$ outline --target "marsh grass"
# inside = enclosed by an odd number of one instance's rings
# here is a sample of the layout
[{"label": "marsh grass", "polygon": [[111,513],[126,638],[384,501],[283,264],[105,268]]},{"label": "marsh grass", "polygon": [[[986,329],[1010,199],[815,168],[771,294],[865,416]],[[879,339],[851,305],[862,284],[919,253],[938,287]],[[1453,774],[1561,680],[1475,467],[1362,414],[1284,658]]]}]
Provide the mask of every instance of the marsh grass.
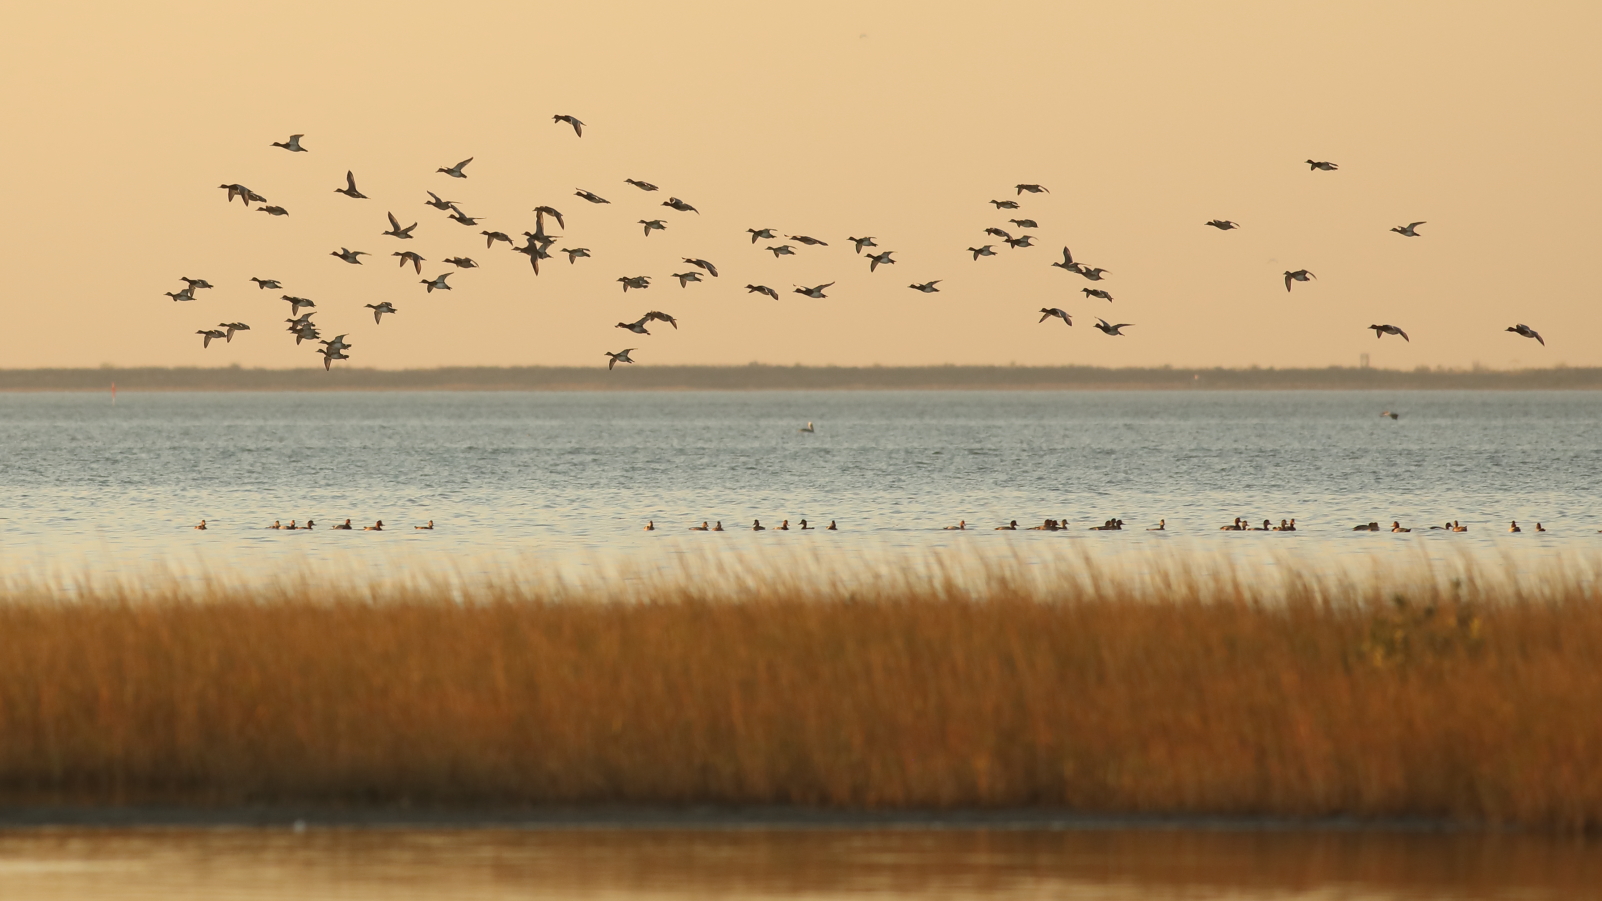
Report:
[{"label": "marsh grass", "polygon": [[71,600],[13,584],[0,604],[0,804],[657,805],[794,805],[835,808],[1050,808],[1119,813],[1439,818],[1581,831],[1602,823],[1602,596],[1585,573],[1560,569],[1534,581],[1424,572],[1318,577],[1289,568],[1269,583],[1172,564],[1124,580],[1083,565],[1043,574],[996,563],[977,579],[930,568],[841,581],[797,569],[763,574],[685,571],[617,581],[615,589],[527,579],[325,590],[308,581],[268,586],[81,586]]}]

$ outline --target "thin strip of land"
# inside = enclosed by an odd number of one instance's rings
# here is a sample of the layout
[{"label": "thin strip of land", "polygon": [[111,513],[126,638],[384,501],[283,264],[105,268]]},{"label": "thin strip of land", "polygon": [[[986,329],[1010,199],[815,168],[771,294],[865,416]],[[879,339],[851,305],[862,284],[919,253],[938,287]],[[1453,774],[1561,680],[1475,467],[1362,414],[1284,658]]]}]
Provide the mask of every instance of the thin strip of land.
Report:
[{"label": "thin strip of land", "polygon": [[454,367],[395,370],[342,367],[328,373],[321,369],[177,368],[0,369],[0,391],[109,391],[112,385],[127,391],[372,391],[393,390],[426,391],[871,390],[1602,390],[1602,368],[1566,368],[1511,370],[1388,369],[1336,367],[1317,369],[1228,369],[981,366],[887,367],[816,367],[753,365],[740,366],[578,367]]}]

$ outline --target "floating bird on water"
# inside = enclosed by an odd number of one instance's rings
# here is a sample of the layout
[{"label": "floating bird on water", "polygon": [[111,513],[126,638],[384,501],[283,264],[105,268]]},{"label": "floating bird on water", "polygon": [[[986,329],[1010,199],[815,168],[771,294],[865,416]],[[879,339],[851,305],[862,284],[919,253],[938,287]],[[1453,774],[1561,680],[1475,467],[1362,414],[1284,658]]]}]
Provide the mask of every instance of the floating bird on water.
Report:
[{"label": "floating bird on water", "polygon": [[1024,218],[1026,219],[1008,219],[1009,222],[1020,228],[1038,228],[1038,223],[1032,219]]},{"label": "floating bird on water", "polygon": [[1111,336],[1121,336],[1122,334],[1120,330],[1125,327],[1132,327],[1133,324],[1128,323],[1110,324],[1103,320],[1098,318],[1096,328]]},{"label": "floating bird on water", "polygon": [[605,355],[609,357],[608,370],[613,369],[618,362],[631,363],[637,362],[631,359],[630,354],[635,348],[626,348],[618,353],[605,352]]},{"label": "floating bird on water", "polygon": [[1285,271],[1283,274],[1287,293],[1291,290],[1292,281],[1298,281],[1305,282],[1311,279],[1316,279],[1316,276],[1304,269],[1293,271]]},{"label": "floating bird on water", "polygon": [[659,190],[658,186],[645,181],[628,178],[624,182],[645,191],[652,192]]},{"label": "floating bird on water", "polygon": [[392,213],[386,213],[390,224],[390,229],[380,233],[383,235],[396,237],[402,239],[412,239],[411,232],[417,227],[418,223],[414,223],[410,226],[402,228],[396,218]]},{"label": "floating bird on water", "polygon": [[1404,236],[1411,237],[1421,236],[1416,231],[1416,227],[1427,223],[1424,221],[1416,221],[1403,226],[1392,227],[1390,230]]},{"label": "floating bird on water", "polygon": [[264,279],[253,277],[250,280],[258,284],[258,289],[273,289],[277,290],[283,288],[278,280],[272,279]]},{"label": "floating bird on water", "polygon": [[399,264],[402,268],[409,262],[413,264],[416,270],[417,274],[421,274],[421,263],[425,260],[418,254],[411,251],[395,252],[392,255],[400,258]]},{"label": "floating bird on water", "polygon": [[439,275],[434,280],[420,280],[420,283],[427,285],[427,292],[431,294],[435,290],[452,290],[451,286],[445,281],[451,273],[447,272]]},{"label": "floating bird on water", "polygon": [[381,316],[387,313],[392,314],[398,312],[391,302],[384,301],[378,304],[365,304],[366,307],[373,310],[375,324],[381,324]]},{"label": "floating bird on water", "polygon": [[454,257],[450,258],[446,258],[444,262],[454,265],[460,269],[474,268],[478,268],[479,264],[471,258],[465,257]]},{"label": "floating bird on water", "polygon": [[681,288],[686,287],[689,282],[702,282],[700,273],[696,272],[686,272],[684,273],[670,273],[671,277],[677,278],[680,282]]},{"label": "floating bird on water", "polygon": [[442,211],[450,210],[454,208],[456,203],[455,201],[444,200],[432,191],[426,191],[431,199],[424,204],[430,206]]},{"label": "floating bird on water", "polygon": [[1205,224],[1219,229],[1225,231],[1241,227],[1236,223],[1229,220],[1214,219],[1207,222]]},{"label": "floating bird on water", "polygon": [[1063,260],[1060,262],[1055,262],[1050,265],[1057,268],[1062,268],[1069,272],[1078,273],[1082,272],[1082,266],[1073,260],[1070,249],[1064,245],[1063,250]]},{"label": "floating bird on water", "polygon": [[340,193],[355,199],[367,199],[367,195],[363,194],[357,189],[353,174],[353,171],[347,170],[347,187],[342,189],[334,189],[336,193]]},{"label": "floating bird on water", "polygon": [[796,241],[809,246],[828,246],[827,242],[805,235],[786,235],[787,239]]},{"label": "floating bird on water", "polygon": [[315,308],[316,304],[312,301],[308,299],[284,294],[281,298],[291,304],[291,316],[298,316],[300,308],[304,307],[309,308]]},{"label": "floating bird on water", "polygon": [[778,246],[770,246],[765,249],[773,253],[776,258],[785,255],[795,255],[796,251],[790,244],[783,244]]},{"label": "floating bird on water", "polygon": [[218,327],[226,330],[225,340],[231,344],[231,339],[237,331],[250,330],[250,326],[241,322],[230,322],[226,323],[220,323]]},{"label": "floating bird on water", "polygon": [[360,265],[362,261],[358,260],[360,255],[370,255],[365,252],[359,251],[353,251],[343,247],[337,252],[330,252],[330,255],[335,256],[348,263]]},{"label": "floating bird on water", "polygon": [[580,247],[578,248],[562,248],[558,250],[569,255],[570,264],[575,263],[577,258],[583,257],[588,259],[591,255],[587,248]]},{"label": "floating bird on water", "polygon": [[671,197],[668,201],[663,202],[661,205],[669,207],[678,211],[686,211],[699,212],[696,208],[676,197]]},{"label": "floating bird on water", "polygon": [[197,331],[196,334],[203,336],[203,349],[209,347],[210,341],[214,338],[221,339],[225,337],[225,332],[217,329],[203,330]]},{"label": "floating bird on water", "polygon": [[1011,200],[991,200],[989,202],[996,206],[997,210],[1006,209],[1020,209],[1019,204]]},{"label": "floating bird on water", "polygon": [[624,294],[631,288],[638,289],[646,289],[650,287],[650,276],[635,276],[633,277],[621,277],[616,280],[623,284]]},{"label": "floating bird on water", "polygon": [[693,265],[704,270],[713,277],[719,277],[717,269],[713,264],[703,259],[687,258],[682,258],[683,262]]},{"label": "floating bird on water", "polygon": [[1106,300],[1110,302],[1114,299],[1109,292],[1101,289],[1094,289],[1086,288],[1080,290],[1088,297],[1094,297]]},{"label": "floating bird on water", "polygon": [[281,206],[272,205],[268,206],[257,207],[257,211],[266,213],[272,216],[288,216],[287,210]]},{"label": "floating bird on water", "polygon": [[573,116],[564,114],[553,115],[553,122],[559,123],[565,122],[571,125],[577,137],[582,137],[582,130],[584,123]]},{"label": "floating bird on water", "polygon": [[652,230],[665,230],[667,226],[664,220],[656,219],[654,220],[641,220],[637,221],[643,226],[643,233],[648,238]]},{"label": "floating bird on water", "polygon": [[908,286],[912,289],[924,293],[939,293],[939,289],[935,286],[942,280],[933,280],[928,282],[920,284],[912,284]]},{"label": "floating bird on water", "polygon": [[1526,325],[1520,323],[1514,326],[1506,328],[1505,331],[1512,332],[1527,338],[1532,338],[1536,340],[1544,347],[1544,340],[1540,334]]},{"label": "floating bird on water", "polygon": [[193,279],[186,277],[179,278],[186,283],[191,291],[205,289],[210,289],[214,286],[203,278],[199,279]]},{"label": "floating bird on water", "polygon": [[1072,326],[1071,316],[1065,311],[1059,308],[1041,308],[1040,312],[1043,314],[1038,323],[1042,323],[1053,317],[1061,319],[1067,326]]},{"label": "floating bird on water", "polygon": [[595,204],[606,204],[610,202],[587,190],[579,189],[575,191],[575,195]]},{"label": "floating bird on water", "polygon": [[308,152],[307,149],[301,146],[300,139],[305,135],[301,134],[295,134],[290,136],[286,142],[273,142],[271,146],[282,148],[292,152]]},{"label": "floating bird on water", "polygon": [[1338,169],[1338,165],[1328,161],[1316,161],[1309,159],[1305,161],[1310,165],[1310,170],[1314,170],[1333,171]]},{"label": "floating bird on water", "polygon": [[492,248],[495,241],[502,241],[515,246],[515,242],[510,237],[504,233],[499,231],[487,231],[481,231],[482,235],[486,236],[486,248]]},{"label": "floating bird on water", "polygon": [[751,235],[751,242],[754,246],[758,239],[775,239],[776,235],[771,228],[753,229],[749,228],[745,230]]},{"label": "floating bird on water", "polygon": [[865,247],[877,247],[874,237],[869,236],[865,237],[848,237],[847,240],[852,242],[855,246],[855,252],[861,254]]},{"label": "floating bird on water", "polygon": [[474,160],[470,157],[449,168],[441,167],[437,169],[437,173],[443,173],[455,178],[466,178],[464,167]]},{"label": "floating bird on water", "polygon": [[1018,196],[1027,191],[1032,194],[1043,193],[1050,193],[1049,190],[1038,184],[1020,184],[1016,186]]},{"label": "floating bird on water", "polygon": [[992,245],[987,244],[977,248],[973,247],[966,248],[973,254],[973,258],[976,262],[982,256],[995,256],[994,250]]},{"label": "floating bird on water", "polygon": [[1387,324],[1376,324],[1368,327],[1376,332],[1376,339],[1380,338],[1387,334],[1399,336],[1410,343],[1410,340],[1405,332],[1401,329],[1393,325]]},{"label": "floating bird on water", "polygon": [[812,421],[809,421],[805,427],[798,429],[798,431],[805,433],[815,433],[815,428]]},{"label": "floating bird on water", "polygon": [[800,286],[796,286],[793,293],[799,293],[813,299],[826,299],[826,295],[822,291],[835,283],[831,282],[808,288]]},{"label": "floating bird on water", "polygon": [[870,273],[876,270],[877,266],[895,264],[896,262],[891,256],[894,251],[885,251],[881,253],[867,256],[870,262]]},{"label": "floating bird on water", "polygon": [[746,288],[749,293],[756,293],[768,296],[775,300],[780,300],[779,296],[775,289],[764,285],[747,284]]},{"label": "floating bird on water", "polygon": [[549,215],[557,221],[559,227],[565,228],[565,222],[562,213],[551,206],[546,205],[542,205],[534,208],[533,212],[539,215]]},{"label": "floating bird on water", "polygon": [[675,317],[660,311],[651,311],[645,314],[642,321],[658,321],[668,323],[677,331],[677,321]]},{"label": "floating bird on water", "polygon": [[1398,419],[1400,414],[1390,411],[1383,411],[1380,415],[1383,418],[1388,418],[1394,421]]}]

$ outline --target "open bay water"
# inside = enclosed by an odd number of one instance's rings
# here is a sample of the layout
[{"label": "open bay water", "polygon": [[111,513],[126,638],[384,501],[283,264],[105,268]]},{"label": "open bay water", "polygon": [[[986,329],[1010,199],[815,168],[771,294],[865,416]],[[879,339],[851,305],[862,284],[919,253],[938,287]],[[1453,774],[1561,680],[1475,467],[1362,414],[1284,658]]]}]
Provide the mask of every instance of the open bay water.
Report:
[{"label": "open bay water", "polygon": [[[338,571],[343,578],[434,570],[481,577],[519,566],[671,568],[693,557],[778,561],[798,550],[807,560],[869,566],[893,558],[1135,561],[1171,549],[1252,562],[1480,559],[1496,566],[1591,558],[1602,543],[1602,392],[835,392],[450,393],[164,393],[0,395],[0,549],[9,573],[116,576],[151,566],[240,577]],[[1219,533],[1235,517],[1298,521],[1296,533]],[[1068,520],[1064,533],[992,531],[1012,519],[1028,527],[1048,518]],[[1352,533],[1355,523],[1394,521],[1417,530],[1408,535]],[[348,517],[358,528],[383,519],[385,533],[330,531]],[[311,518],[317,530],[285,533],[265,526]],[[1127,522],[1124,533],[1087,531],[1114,516]],[[1470,526],[1468,534],[1425,530],[1449,519]],[[688,526],[721,520],[728,533],[689,533]],[[840,532],[793,531],[803,517],[819,528],[837,520]],[[770,528],[790,519],[792,532],[750,532],[756,519]],[[965,520],[972,532],[943,530]],[[1162,518],[1169,531],[1146,532]]]}]

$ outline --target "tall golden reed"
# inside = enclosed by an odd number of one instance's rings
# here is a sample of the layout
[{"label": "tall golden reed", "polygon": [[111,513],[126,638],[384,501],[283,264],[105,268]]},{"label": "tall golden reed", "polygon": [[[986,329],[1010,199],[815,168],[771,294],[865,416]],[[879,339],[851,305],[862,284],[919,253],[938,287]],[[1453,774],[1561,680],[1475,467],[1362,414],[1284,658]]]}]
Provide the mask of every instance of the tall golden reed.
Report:
[{"label": "tall golden reed", "polygon": [[0,606],[0,804],[633,804],[795,805],[836,808],[1057,808],[1088,812],[1448,818],[1573,830],[1602,826],[1602,597],[1593,581],[1564,573],[1527,585],[1469,580],[1289,578],[1269,589],[1170,568],[1140,582],[1080,576],[1027,584],[999,570],[976,588],[932,575],[810,588],[797,579],[762,578],[739,590],[704,588],[694,577],[650,581],[621,600],[563,590],[484,586],[455,598],[428,586],[332,597],[309,588],[223,589],[187,599],[165,591],[107,590],[67,603],[15,588]]}]

